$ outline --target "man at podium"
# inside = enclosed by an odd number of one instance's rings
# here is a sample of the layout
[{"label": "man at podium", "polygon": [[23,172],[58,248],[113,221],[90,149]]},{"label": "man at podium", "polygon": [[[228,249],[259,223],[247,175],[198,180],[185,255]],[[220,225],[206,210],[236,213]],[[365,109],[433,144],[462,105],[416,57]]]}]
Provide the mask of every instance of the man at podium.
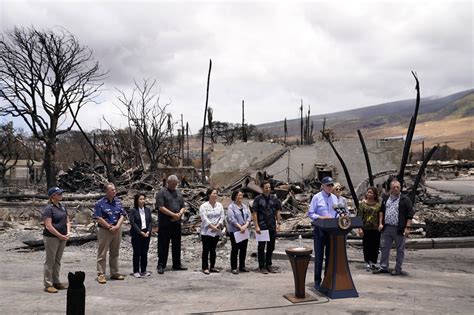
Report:
[{"label": "man at podium", "polygon": [[[309,207],[308,214],[312,221],[328,219],[337,217],[338,215],[334,207],[337,203],[337,198],[332,192],[334,185],[332,177],[325,176],[321,181],[321,191],[315,195],[312,199]],[[327,269],[329,253],[329,237],[328,233],[315,225],[313,225],[313,233],[314,243],[315,259],[314,266],[315,264],[314,279],[314,288],[320,291],[322,278],[322,269],[323,257],[325,261],[325,267]]]}]

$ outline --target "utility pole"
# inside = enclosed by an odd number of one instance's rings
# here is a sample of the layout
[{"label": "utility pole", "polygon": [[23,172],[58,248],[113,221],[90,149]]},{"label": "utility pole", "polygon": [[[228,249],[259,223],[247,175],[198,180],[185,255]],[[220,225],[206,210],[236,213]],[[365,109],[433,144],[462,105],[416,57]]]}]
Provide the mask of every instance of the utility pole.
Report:
[{"label": "utility pole", "polygon": [[190,164],[190,160],[189,143],[189,125],[187,121],[186,126],[186,134],[187,150],[187,163],[189,167]]},{"label": "utility pole", "polygon": [[423,162],[425,155],[425,153],[424,140],[422,140],[422,155],[421,159]]},{"label": "utility pole", "polygon": [[290,150],[288,150],[288,157],[287,172],[287,181],[289,184],[290,178]]},{"label": "utility pole", "polygon": [[303,186],[304,171],[303,173],[304,166],[304,163],[301,163],[301,182]]},{"label": "utility pole", "polygon": [[244,100],[242,100],[242,138],[243,142],[247,142],[247,135],[245,126],[244,111]]},{"label": "utility pole", "polygon": [[183,121],[183,114],[181,114],[181,153],[181,166],[184,166],[184,133],[185,133]]},{"label": "utility pole", "polygon": [[303,101],[301,98],[300,115],[300,143],[302,146],[304,142],[303,141]]}]

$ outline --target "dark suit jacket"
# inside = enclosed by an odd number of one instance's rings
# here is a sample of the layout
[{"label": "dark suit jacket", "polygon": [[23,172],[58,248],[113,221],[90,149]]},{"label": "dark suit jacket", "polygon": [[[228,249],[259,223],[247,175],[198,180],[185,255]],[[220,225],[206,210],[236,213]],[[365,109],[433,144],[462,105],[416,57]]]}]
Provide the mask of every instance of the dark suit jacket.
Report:
[{"label": "dark suit jacket", "polygon": [[151,221],[152,223],[151,216],[151,210],[146,207],[144,208],[145,212],[145,218],[146,226],[142,228],[141,222],[142,224],[140,215],[139,211],[140,210],[135,208],[131,210],[130,217],[130,223],[131,225],[130,234],[132,237],[139,236],[141,231],[146,228],[148,232],[151,233],[152,226]]},{"label": "dark suit jacket", "polygon": [[[406,225],[408,220],[413,218],[415,212],[412,205],[411,201],[406,195],[402,194],[400,195],[399,206],[398,210],[400,215],[398,215],[399,221],[397,229],[397,234],[403,235]],[[382,221],[385,226],[385,218],[386,204],[388,199],[391,195],[388,195],[383,198],[380,210],[378,211],[383,213],[383,217]]]}]

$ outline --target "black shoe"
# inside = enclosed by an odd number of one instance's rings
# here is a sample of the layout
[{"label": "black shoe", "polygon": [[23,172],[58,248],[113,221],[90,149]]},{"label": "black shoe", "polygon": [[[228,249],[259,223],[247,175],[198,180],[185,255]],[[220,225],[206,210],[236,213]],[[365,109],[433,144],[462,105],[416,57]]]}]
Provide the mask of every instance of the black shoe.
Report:
[{"label": "black shoe", "polygon": [[240,270],[239,268],[239,272],[245,272],[243,273],[248,272],[249,272],[249,270],[245,268],[241,268]]},{"label": "black shoe", "polygon": [[178,271],[183,271],[189,269],[181,265],[177,267],[173,267],[172,269]]},{"label": "black shoe", "polygon": [[266,269],[267,269],[269,273],[277,273],[276,269],[270,265],[271,266],[267,266]]},{"label": "black shoe", "polygon": [[401,276],[402,274],[401,270],[393,270],[390,274],[393,276]]},{"label": "black shoe", "polygon": [[157,273],[160,274],[164,274],[164,268],[160,266],[158,266],[157,269]]},{"label": "black shoe", "polygon": [[388,274],[389,272],[388,270],[383,268],[378,268],[380,269],[373,270],[372,273],[375,274]]},{"label": "black shoe", "polygon": [[268,270],[265,268],[259,268],[260,273],[264,274],[268,274]]},{"label": "black shoe", "polygon": [[314,288],[316,291],[320,291],[321,289],[321,284],[320,283],[316,283],[314,284]]}]

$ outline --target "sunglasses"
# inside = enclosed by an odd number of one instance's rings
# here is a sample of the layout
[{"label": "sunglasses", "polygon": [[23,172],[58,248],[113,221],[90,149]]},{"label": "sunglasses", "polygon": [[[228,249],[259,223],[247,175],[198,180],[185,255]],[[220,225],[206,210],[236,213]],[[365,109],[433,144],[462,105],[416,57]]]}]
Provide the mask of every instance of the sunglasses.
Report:
[{"label": "sunglasses", "polygon": [[335,191],[342,191],[342,189],[338,188],[336,188]]}]

